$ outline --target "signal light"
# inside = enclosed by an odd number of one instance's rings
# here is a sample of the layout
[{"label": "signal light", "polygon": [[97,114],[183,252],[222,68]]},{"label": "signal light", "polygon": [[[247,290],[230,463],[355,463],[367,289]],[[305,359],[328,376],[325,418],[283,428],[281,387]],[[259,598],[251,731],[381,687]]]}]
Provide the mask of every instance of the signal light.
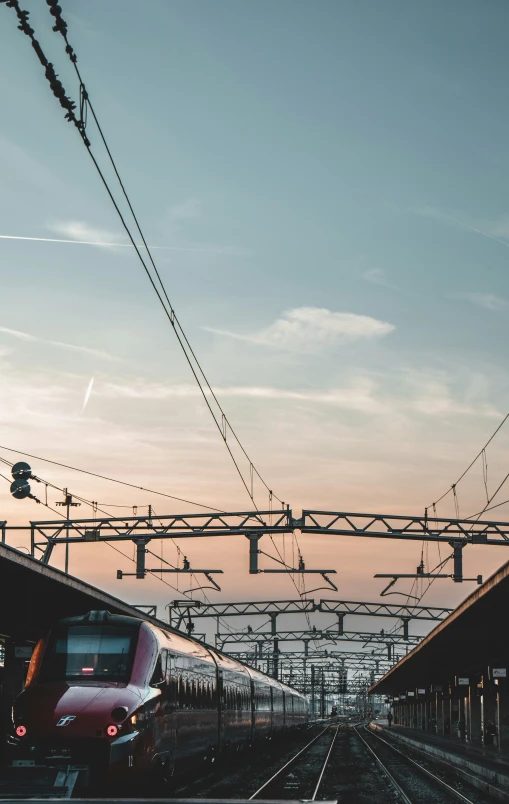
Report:
[{"label": "signal light", "polygon": [[118,727],[116,725],[112,724],[107,727],[106,732],[109,737],[113,737],[117,735],[118,731]]},{"label": "signal light", "polygon": [[24,725],[20,725],[16,727],[15,731],[17,736],[19,737],[23,737],[26,735],[27,731],[26,727]]}]

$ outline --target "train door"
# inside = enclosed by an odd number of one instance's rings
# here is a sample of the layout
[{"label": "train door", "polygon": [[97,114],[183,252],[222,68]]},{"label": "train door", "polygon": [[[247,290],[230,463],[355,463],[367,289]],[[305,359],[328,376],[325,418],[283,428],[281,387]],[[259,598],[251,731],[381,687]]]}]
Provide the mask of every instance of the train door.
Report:
[{"label": "train door", "polygon": [[149,685],[157,688],[162,692],[154,713],[154,762],[159,765],[161,769],[168,771],[173,767],[175,751],[175,740],[173,722],[173,716],[170,703],[171,691],[171,685],[169,684],[171,663],[169,650],[163,649],[160,653]]},{"label": "train door", "polygon": [[270,689],[270,700],[271,722],[271,732],[276,729],[275,728],[275,724],[276,716],[274,709],[274,690],[271,684]]},{"label": "train door", "polygon": [[255,710],[255,686],[253,676],[250,679],[250,687],[251,709],[251,725],[250,740],[251,746],[254,742],[255,734],[255,719],[256,715]]},{"label": "train door", "polygon": [[176,758],[176,729],[177,687],[175,669],[175,658],[169,650],[164,651],[166,661],[163,670],[166,681],[163,694],[164,696],[162,729],[163,729],[165,749],[167,753],[169,764],[173,770]]},{"label": "train door", "polygon": [[218,662],[216,660],[216,676],[217,698],[217,709],[218,731],[218,749],[220,755],[223,752],[225,739],[225,705],[223,701],[223,671]]}]

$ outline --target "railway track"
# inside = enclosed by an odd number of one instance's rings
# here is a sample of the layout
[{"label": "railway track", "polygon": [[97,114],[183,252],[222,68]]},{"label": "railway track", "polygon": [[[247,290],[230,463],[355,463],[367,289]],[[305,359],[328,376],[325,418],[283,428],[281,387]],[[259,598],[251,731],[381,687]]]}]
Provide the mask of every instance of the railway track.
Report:
[{"label": "railway track", "polygon": [[412,758],[384,738],[373,733],[363,724],[328,725],[289,759],[249,796],[249,800],[266,799],[293,799],[312,801],[325,799],[343,804],[366,804],[375,801],[379,804],[391,804],[395,801],[405,804],[451,804],[458,801],[464,804],[487,804],[493,800],[476,790],[471,791],[454,777],[447,779]]},{"label": "railway track", "polygon": [[[303,747],[250,796],[249,800],[260,798],[263,792],[263,799],[303,799],[311,801],[315,801],[334,747],[340,726],[335,727],[328,725]],[[309,771],[310,761],[315,765],[319,762],[319,774],[313,779]],[[296,769],[296,762],[306,756],[306,765]],[[332,739],[328,739],[332,731]]]},{"label": "railway track", "polygon": [[406,804],[428,804],[431,800],[435,804],[449,804],[460,801],[464,804],[478,804],[489,800],[479,794],[473,792],[471,798],[461,792],[435,773],[403,752],[390,742],[369,730],[366,726],[356,726],[352,727],[356,735],[389,782],[399,799]]},{"label": "railway track", "polygon": [[273,750],[264,750],[225,772],[225,767],[218,767],[216,774],[207,775],[176,791],[178,798],[242,798],[250,800],[283,800],[332,801],[342,804],[449,804],[460,801],[464,804],[492,804],[493,798],[461,781],[453,773],[442,768],[438,769],[430,762],[423,759],[423,764],[405,753],[388,740],[372,732],[363,724],[337,723],[313,724],[314,732],[301,732],[306,744],[300,742],[280,753],[279,766]]}]

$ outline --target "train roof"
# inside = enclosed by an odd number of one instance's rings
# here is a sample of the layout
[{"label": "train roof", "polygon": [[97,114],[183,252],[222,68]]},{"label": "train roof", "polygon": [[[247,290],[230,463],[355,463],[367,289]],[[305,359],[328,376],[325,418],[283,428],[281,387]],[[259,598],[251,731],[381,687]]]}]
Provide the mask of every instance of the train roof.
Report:
[{"label": "train roof", "polygon": [[87,614],[78,616],[68,617],[58,621],[57,625],[101,625],[112,624],[122,626],[139,627],[143,620],[131,616],[114,614],[107,610],[90,610]]}]

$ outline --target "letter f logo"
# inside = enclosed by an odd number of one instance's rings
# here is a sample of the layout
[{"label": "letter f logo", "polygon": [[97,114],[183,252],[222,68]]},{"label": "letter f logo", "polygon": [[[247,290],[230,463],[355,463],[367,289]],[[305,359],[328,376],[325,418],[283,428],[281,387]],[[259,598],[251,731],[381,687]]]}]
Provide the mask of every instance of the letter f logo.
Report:
[{"label": "letter f logo", "polygon": [[73,715],[66,715],[68,716],[64,716],[57,722],[56,726],[59,727],[68,726],[70,722],[71,722],[77,717]]}]

